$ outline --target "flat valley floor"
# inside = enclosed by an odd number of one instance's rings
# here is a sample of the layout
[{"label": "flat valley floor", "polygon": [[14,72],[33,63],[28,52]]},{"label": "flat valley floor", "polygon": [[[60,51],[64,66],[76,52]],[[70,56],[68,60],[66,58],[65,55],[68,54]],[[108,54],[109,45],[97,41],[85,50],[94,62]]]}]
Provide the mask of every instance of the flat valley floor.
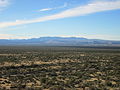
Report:
[{"label": "flat valley floor", "polygon": [[90,47],[85,46],[83,47],[75,46],[77,47],[50,47],[30,46],[0,46],[0,90],[52,90],[120,90],[120,47]]}]

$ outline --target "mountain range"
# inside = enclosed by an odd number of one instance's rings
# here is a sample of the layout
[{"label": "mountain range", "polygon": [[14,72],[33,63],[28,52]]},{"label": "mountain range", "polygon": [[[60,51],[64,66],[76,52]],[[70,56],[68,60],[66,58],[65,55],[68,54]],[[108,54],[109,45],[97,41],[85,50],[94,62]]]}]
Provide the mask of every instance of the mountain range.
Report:
[{"label": "mountain range", "polygon": [[24,39],[0,39],[0,45],[33,45],[48,46],[80,46],[89,45],[87,46],[92,45],[104,45],[108,46],[106,45],[115,46],[120,46],[120,41],[108,40],[93,39],[82,38],[76,37],[42,37],[38,38]]}]

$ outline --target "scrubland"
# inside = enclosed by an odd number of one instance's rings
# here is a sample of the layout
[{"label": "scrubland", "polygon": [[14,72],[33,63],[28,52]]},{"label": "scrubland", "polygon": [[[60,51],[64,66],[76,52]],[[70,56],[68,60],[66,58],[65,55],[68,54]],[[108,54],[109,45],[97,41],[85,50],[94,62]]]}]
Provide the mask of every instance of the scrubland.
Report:
[{"label": "scrubland", "polygon": [[12,90],[120,90],[120,48],[118,47],[108,47],[110,48],[102,47],[53,47],[25,46],[1,46],[0,49],[0,90],[7,90],[5,89]]}]

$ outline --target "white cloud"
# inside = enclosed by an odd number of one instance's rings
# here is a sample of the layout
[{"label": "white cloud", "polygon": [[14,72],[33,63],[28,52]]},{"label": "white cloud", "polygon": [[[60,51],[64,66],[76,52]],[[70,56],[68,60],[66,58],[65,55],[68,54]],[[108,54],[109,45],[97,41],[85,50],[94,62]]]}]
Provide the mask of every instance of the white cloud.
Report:
[{"label": "white cloud", "polygon": [[8,5],[9,4],[8,0],[0,0],[0,7],[4,7]]},{"label": "white cloud", "polygon": [[0,39],[29,39],[30,37],[21,36],[17,36],[12,34],[0,34]]},{"label": "white cloud", "polygon": [[9,34],[0,34],[0,39],[11,39],[9,38],[14,36],[10,34]]},{"label": "white cloud", "polygon": [[48,10],[53,10],[53,8],[43,8],[45,9],[40,9],[39,12],[50,11]]},{"label": "white cloud", "polygon": [[82,6],[77,7],[75,8],[69,9],[53,15],[41,17],[39,18],[28,20],[21,20],[17,21],[19,20],[12,22],[0,22],[0,28],[11,26],[13,26],[25,24],[34,23],[46,21],[59,19],[64,18],[79,16],[81,16],[94,13],[99,12],[110,10],[113,10],[120,9],[120,0],[117,0],[113,1],[104,1],[100,2],[100,1],[95,2]]},{"label": "white cloud", "polygon": [[48,11],[58,9],[67,7],[67,3],[66,3],[62,6],[51,8],[46,8],[38,10],[40,12]]},{"label": "white cloud", "polygon": [[0,11],[1,11],[6,7],[9,5],[9,0],[0,0]]}]

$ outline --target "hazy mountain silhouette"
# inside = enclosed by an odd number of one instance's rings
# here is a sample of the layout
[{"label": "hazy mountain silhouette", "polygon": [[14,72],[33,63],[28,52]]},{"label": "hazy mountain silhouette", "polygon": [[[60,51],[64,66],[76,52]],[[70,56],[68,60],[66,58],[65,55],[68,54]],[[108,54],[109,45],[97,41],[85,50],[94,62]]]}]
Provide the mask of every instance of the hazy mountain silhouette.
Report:
[{"label": "hazy mountain silhouette", "polygon": [[93,39],[82,38],[76,37],[42,37],[38,38],[26,39],[0,39],[0,45],[38,45],[53,46],[72,46],[87,45],[120,45],[120,41],[105,40]]}]

